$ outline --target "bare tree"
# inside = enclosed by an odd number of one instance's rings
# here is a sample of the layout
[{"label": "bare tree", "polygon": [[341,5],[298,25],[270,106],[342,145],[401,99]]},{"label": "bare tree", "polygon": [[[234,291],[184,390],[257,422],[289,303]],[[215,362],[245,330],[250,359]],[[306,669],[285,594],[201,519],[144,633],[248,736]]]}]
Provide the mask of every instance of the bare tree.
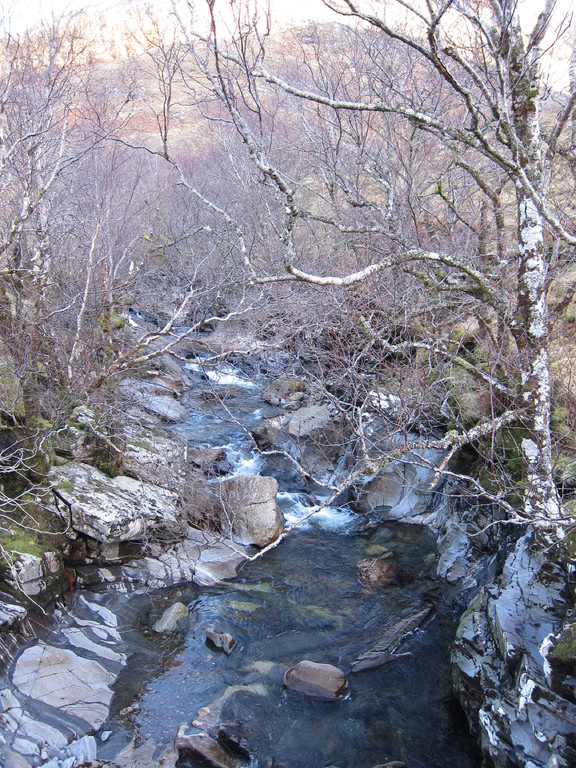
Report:
[{"label": "bare tree", "polygon": [[[554,477],[554,451],[551,424],[552,392],[549,355],[552,320],[571,302],[576,285],[568,284],[560,302],[549,303],[549,283],[568,261],[576,243],[566,173],[574,169],[572,123],[576,102],[575,81],[550,99],[542,64],[572,32],[552,1],[541,2],[538,15],[526,22],[517,3],[440,0],[390,3],[384,9],[360,0],[323,0],[336,22],[297,32],[289,43],[280,44],[270,36],[270,9],[247,2],[230,4],[229,33],[216,16],[217,6],[208,1],[209,29],[204,35],[181,17],[181,29],[204,77],[203,87],[220,106],[211,116],[236,131],[254,167],[253,195],[262,183],[268,191],[265,215],[276,238],[273,259],[242,253],[253,285],[288,281],[347,288],[393,270],[414,276],[436,297],[439,328],[453,328],[455,319],[474,317],[479,325],[475,343],[489,350],[486,365],[463,360],[490,387],[491,403],[487,415],[471,428],[452,430],[443,441],[449,456],[460,447],[513,426],[522,464],[523,514],[549,528],[563,516]],[[433,353],[453,351],[448,339],[415,339],[413,332],[399,339],[363,315],[366,330],[391,357],[426,347]],[[310,244],[322,242],[318,259]]]}]

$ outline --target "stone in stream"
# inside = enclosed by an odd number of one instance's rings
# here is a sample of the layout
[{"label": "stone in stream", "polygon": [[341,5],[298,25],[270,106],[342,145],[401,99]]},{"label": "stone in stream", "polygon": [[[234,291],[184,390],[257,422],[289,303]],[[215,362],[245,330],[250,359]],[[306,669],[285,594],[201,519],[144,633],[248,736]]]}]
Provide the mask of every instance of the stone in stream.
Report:
[{"label": "stone in stream", "polygon": [[376,645],[355,659],[351,666],[351,672],[357,672],[382,666],[390,661],[396,660],[411,654],[396,654],[395,650],[407,635],[419,627],[433,612],[433,608],[430,604],[420,611],[405,618],[388,627]]},{"label": "stone in stream", "polygon": [[373,558],[362,559],[358,564],[358,569],[360,580],[363,584],[375,586],[376,585],[391,585],[398,584],[399,573],[399,569],[397,564],[388,560]]},{"label": "stone in stream", "polygon": [[190,611],[186,605],[180,602],[177,602],[164,611],[160,619],[155,622],[152,628],[155,632],[160,633],[173,632],[177,627],[179,623],[190,615]]},{"label": "stone in stream", "polygon": [[236,646],[238,644],[231,634],[217,630],[213,627],[205,627],[205,633],[207,644],[213,646],[214,649],[221,650],[228,656]]},{"label": "stone in stream", "polygon": [[330,700],[336,700],[344,694],[348,686],[348,681],[342,670],[330,664],[320,663],[304,660],[285,672],[282,684],[288,689],[308,696]]}]

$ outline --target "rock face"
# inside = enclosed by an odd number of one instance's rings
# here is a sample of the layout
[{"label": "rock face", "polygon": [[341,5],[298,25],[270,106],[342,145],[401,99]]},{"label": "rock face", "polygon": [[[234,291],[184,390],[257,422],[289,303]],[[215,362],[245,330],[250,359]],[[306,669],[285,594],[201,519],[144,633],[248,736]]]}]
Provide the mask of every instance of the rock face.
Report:
[{"label": "rock face", "polygon": [[220,485],[223,508],[221,519],[222,531],[235,541],[241,544],[263,547],[275,541],[284,529],[284,519],[276,501],[278,483],[273,477],[245,475],[225,479]]},{"label": "rock face", "polygon": [[400,520],[425,524],[429,522],[430,508],[434,500],[434,493],[436,482],[434,467],[440,464],[444,454],[438,451],[427,451],[423,457],[408,455],[401,461],[387,467],[363,485],[356,488],[353,507],[358,511],[364,513],[379,511],[385,520]]},{"label": "rock face", "polygon": [[305,660],[284,672],[283,685],[288,689],[311,697],[329,700],[336,700],[344,694],[348,686],[348,682],[342,670],[332,665]]},{"label": "rock face", "polygon": [[523,536],[508,558],[498,584],[487,592],[481,592],[472,602],[460,622],[453,651],[453,665],[455,689],[472,725],[480,737],[483,748],[490,756],[496,768],[506,768],[512,764],[526,768],[561,767],[576,765],[574,738],[576,731],[576,704],[562,696],[550,686],[551,667],[547,656],[565,609],[562,593],[565,581],[561,572],[528,536]]},{"label": "rock face", "polygon": [[111,478],[96,468],[88,465],[71,463],[53,470],[52,479],[61,496],[55,498],[55,511],[77,531],[105,543],[111,543],[140,539],[156,531],[177,530],[179,514],[177,495],[167,489],[124,476]]}]

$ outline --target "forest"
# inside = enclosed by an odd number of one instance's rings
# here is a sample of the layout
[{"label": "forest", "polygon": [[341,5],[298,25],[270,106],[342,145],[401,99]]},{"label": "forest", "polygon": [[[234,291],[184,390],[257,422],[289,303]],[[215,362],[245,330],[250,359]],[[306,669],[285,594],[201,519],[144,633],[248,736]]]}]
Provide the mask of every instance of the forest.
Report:
[{"label": "forest", "polygon": [[[430,488],[449,482],[466,508],[483,509],[485,527],[503,526],[512,538],[529,529],[554,560],[561,551],[573,559],[576,506],[576,37],[572,10],[553,0],[318,0],[318,12],[292,26],[277,23],[274,5],[262,0],[185,0],[166,4],[118,3],[103,11],[67,13],[23,28],[5,7],[0,60],[0,564],[4,585],[18,586],[18,560],[32,537],[41,550],[64,533],[46,496],[66,494],[54,479],[53,469],[70,458],[70,436],[82,413],[89,413],[90,438],[74,460],[94,464],[112,478],[124,474],[122,424],[126,407],[123,381],[145,375],[169,355],[181,365],[190,361],[190,345],[209,333],[214,341],[203,363],[209,370],[230,361],[241,367],[281,352],[300,365],[320,396],[345,425],[348,461],[329,481],[301,456],[290,456],[302,478],[327,489],[329,504],[363,477],[378,475],[408,452],[438,451]],[[374,413],[386,435],[371,429]]]}]

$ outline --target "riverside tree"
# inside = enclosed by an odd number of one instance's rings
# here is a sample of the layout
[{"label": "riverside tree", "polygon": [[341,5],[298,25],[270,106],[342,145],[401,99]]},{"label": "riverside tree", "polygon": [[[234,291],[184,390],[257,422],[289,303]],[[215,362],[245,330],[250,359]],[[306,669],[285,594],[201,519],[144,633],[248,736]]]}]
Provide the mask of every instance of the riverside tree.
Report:
[{"label": "riverside tree", "polygon": [[[573,299],[576,284],[567,271],[575,248],[573,193],[575,172],[576,68],[571,22],[551,0],[529,5],[507,0],[442,0],[379,2],[364,0],[322,0],[332,21],[302,28],[281,44],[272,36],[270,8],[256,2],[230,2],[226,25],[218,17],[219,2],[207,0],[209,32],[200,35],[196,18],[179,16],[180,27],[203,75],[203,89],[220,107],[204,108],[213,121],[227,122],[240,138],[254,169],[253,189],[264,186],[270,192],[263,214],[274,237],[266,256],[239,246],[251,284],[305,283],[323,290],[350,288],[392,274],[418,281],[435,303],[443,332],[464,313],[475,319],[486,359],[466,363],[490,388],[489,412],[471,424],[458,423],[438,444],[450,456],[462,446],[488,440],[496,444],[504,431],[515,436],[521,468],[522,516],[548,528],[564,516],[555,477],[555,452],[551,419],[553,395],[550,360],[553,318],[560,318]],[[447,359],[455,353],[449,339],[430,337],[429,332],[396,334],[375,323],[370,307],[358,306],[355,317],[387,357],[409,356],[423,349]],[[403,310],[403,296],[396,296],[396,312]],[[565,384],[557,376],[556,397]]]}]

